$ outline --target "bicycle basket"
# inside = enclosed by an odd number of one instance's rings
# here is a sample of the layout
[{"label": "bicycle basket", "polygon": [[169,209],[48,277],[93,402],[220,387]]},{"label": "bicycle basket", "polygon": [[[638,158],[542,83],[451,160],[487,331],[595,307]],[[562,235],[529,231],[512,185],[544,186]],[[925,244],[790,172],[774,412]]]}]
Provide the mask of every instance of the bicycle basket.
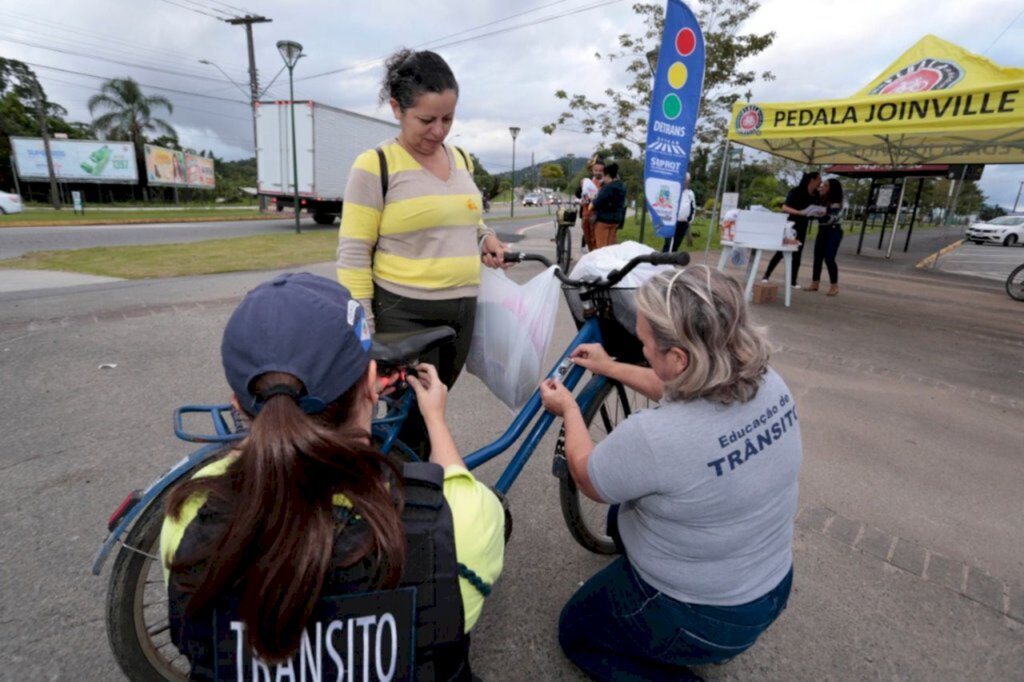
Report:
[{"label": "bicycle basket", "polygon": [[[611,288],[607,293],[611,302],[611,316],[599,315],[598,322],[605,348],[609,354],[621,361],[636,364],[645,362],[642,350],[642,344],[635,335],[637,309],[635,299],[636,288]],[[580,291],[577,287],[562,286],[563,293],[578,329],[585,323],[583,302],[580,297]]]},{"label": "bicycle basket", "polygon": [[577,218],[577,211],[568,209],[559,209],[556,214],[559,225],[572,227],[575,223]]}]

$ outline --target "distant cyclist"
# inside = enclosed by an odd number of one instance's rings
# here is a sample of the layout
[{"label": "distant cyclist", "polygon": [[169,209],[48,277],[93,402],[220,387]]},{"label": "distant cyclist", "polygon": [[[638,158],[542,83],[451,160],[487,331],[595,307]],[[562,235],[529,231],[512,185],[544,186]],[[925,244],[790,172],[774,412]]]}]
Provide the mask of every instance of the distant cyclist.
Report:
[{"label": "distant cyclist", "polygon": [[168,582],[171,639],[192,664],[192,679],[300,679],[300,672],[315,665],[318,679],[366,679],[469,680],[469,632],[481,612],[485,595],[503,567],[504,515],[498,498],[466,470],[443,418],[448,391],[431,365],[420,365],[408,381],[415,390],[431,442],[431,462],[402,466],[374,450],[369,432],[378,394],[376,365],[369,355],[370,335],[363,309],[337,282],[303,273],[280,276],[251,290],[231,316],[223,336],[222,359],[234,406],[251,420],[250,432],[239,444],[172,492],[161,536],[161,553]]}]

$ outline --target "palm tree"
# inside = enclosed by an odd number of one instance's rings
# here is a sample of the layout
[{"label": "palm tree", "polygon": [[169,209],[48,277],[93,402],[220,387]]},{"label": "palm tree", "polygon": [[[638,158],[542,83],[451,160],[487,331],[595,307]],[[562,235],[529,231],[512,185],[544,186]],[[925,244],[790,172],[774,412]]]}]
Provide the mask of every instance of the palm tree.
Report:
[{"label": "palm tree", "polygon": [[135,147],[140,183],[143,187],[148,186],[143,149],[147,132],[158,132],[177,141],[176,131],[169,123],[153,116],[153,110],[158,107],[166,108],[168,113],[173,113],[173,105],[165,96],[146,96],[136,82],[131,77],[122,79],[113,79],[103,84],[99,93],[91,97],[88,101],[89,112],[95,116],[97,110],[108,110],[93,120],[94,129],[104,132],[108,139],[119,139],[132,141]]}]

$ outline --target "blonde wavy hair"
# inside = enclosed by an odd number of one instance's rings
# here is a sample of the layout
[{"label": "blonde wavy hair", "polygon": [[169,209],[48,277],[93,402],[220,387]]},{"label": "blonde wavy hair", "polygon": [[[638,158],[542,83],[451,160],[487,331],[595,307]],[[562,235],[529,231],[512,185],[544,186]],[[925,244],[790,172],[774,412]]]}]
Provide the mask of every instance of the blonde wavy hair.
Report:
[{"label": "blonde wavy hair", "polygon": [[725,405],[735,402],[744,403],[755,397],[761,379],[768,367],[769,347],[764,329],[751,324],[742,289],[732,278],[704,265],[694,265],[678,271],[661,273],[647,280],[636,293],[638,310],[650,325],[655,343],[661,352],[678,347],[687,353],[690,362],[681,375],[665,384],[665,396],[668,400],[687,401],[702,398]]}]

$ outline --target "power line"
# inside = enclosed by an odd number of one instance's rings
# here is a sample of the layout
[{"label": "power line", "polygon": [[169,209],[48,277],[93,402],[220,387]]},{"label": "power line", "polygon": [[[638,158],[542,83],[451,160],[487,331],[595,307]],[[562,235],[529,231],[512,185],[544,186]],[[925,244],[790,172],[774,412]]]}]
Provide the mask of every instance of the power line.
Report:
[{"label": "power line", "polygon": [[203,9],[213,11],[228,17],[232,17],[234,15],[218,8],[198,2],[195,0],[179,0],[190,5],[193,5]]},{"label": "power line", "polygon": [[257,13],[247,9],[242,8],[225,3],[218,0],[210,0],[214,3],[235,11],[241,12],[245,15],[256,15]]},{"label": "power line", "polygon": [[[437,49],[459,45],[499,34],[504,34],[520,29],[534,26],[620,2],[623,0],[604,0],[565,12],[525,23],[512,26],[454,41],[433,46],[433,49]],[[294,79],[297,82],[304,81],[353,70],[379,63],[387,58],[386,56],[364,61],[352,65],[312,75]],[[529,10],[512,16],[519,16],[535,10]],[[480,29],[480,27],[461,32],[462,33]],[[492,22],[484,25],[488,26],[497,22]]]},{"label": "power line", "polygon": [[[151,45],[132,41],[127,41],[122,38],[106,34],[97,34],[54,22],[48,19],[41,19],[0,9],[0,15],[16,22],[21,22],[45,27],[45,33],[39,33],[38,29],[15,27],[15,30],[30,34],[34,33],[49,40],[54,40],[53,31],[73,34],[89,38],[89,47],[96,47],[98,38],[102,41],[103,50],[114,52],[110,45],[118,45],[131,50],[130,56],[136,57],[139,51],[147,52],[165,58],[173,57],[179,60],[190,60],[194,58],[194,54],[170,50],[153,50]],[[59,40],[72,43],[83,41],[60,36]],[[236,65],[229,65],[229,70],[242,72],[246,70]]]},{"label": "power line", "polygon": [[8,37],[0,37],[0,41],[4,41],[56,52],[63,54],[112,63],[120,65],[190,78],[221,83],[231,83],[221,78],[217,78],[156,67],[118,60],[100,56],[54,47]]},{"label": "power line", "polygon": [[982,53],[983,55],[988,53],[988,52],[1003,36],[1010,28],[1024,13],[1024,9],[1022,9],[1004,28],[999,34],[992,42]]},{"label": "power line", "polygon": [[[248,107],[251,103],[244,101],[236,100],[174,89],[170,88],[137,82],[138,85],[151,89],[164,91],[186,96],[244,105]],[[103,76],[30,62],[23,62],[29,66],[86,77],[107,81],[112,79],[108,76]]]},{"label": "power line", "polygon": [[178,3],[171,0],[160,0],[167,4],[191,11],[205,16],[213,18],[217,20],[221,20],[220,17],[201,10]]},{"label": "power line", "polygon": [[569,0],[556,0],[556,1],[527,10],[509,15],[503,18],[486,23],[478,26],[441,37],[427,42],[416,47],[424,47],[432,43],[445,40],[452,38],[513,19],[557,5],[562,4]]}]

